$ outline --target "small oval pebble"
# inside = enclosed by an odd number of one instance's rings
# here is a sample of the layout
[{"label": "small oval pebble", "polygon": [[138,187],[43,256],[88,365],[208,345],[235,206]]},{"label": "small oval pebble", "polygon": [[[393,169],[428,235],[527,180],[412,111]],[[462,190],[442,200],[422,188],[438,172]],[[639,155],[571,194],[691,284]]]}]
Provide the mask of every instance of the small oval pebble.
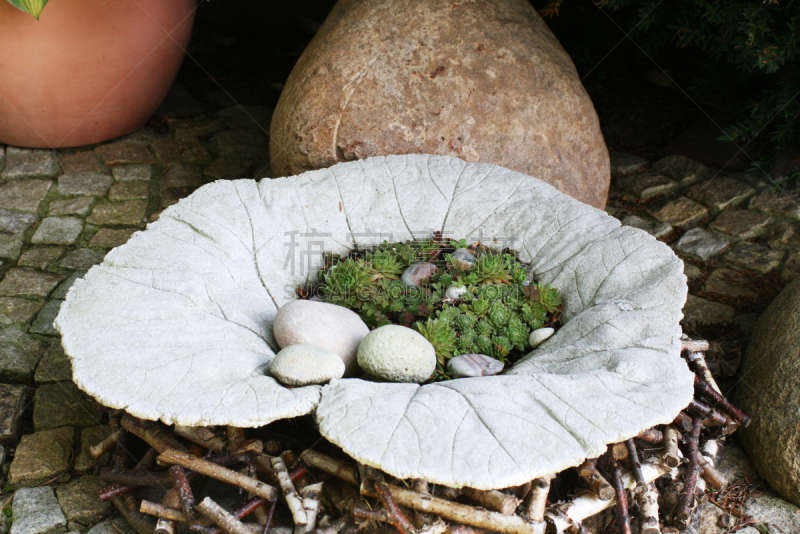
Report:
[{"label": "small oval pebble", "polygon": [[466,286],[458,286],[454,284],[448,287],[445,293],[446,297],[451,300],[456,300],[460,298],[463,294],[467,292]]},{"label": "small oval pebble", "polygon": [[396,325],[385,325],[370,332],[361,343],[358,350],[358,364],[367,372],[377,377],[396,382],[410,382],[421,383],[428,379],[435,370],[437,361],[433,345],[419,333],[407,327]]},{"label": "small oval pebble", "polygon": [[555,330],[549,327],[547,328],[542,328],[532,331],[529,337],[529,342],[530,346],[534,348],[549,338],[554,334]]},{"label": "small oval pebble", "polygon": [[298,345],[288,346],[277,353],[270,366],[269,371],[272,376],[282,383],[291,386],[300,386],[312,384],[321,384],[343,376],[345,369],[345,364],[337,353],[311,345]]},{"label": "small oval pebble", "polygon": [[427,262],[418,262],[410,265],[404,271],[401,276],[401,280],[407,287],[420,287],[421,283],[423,279],[428,279],[436,272],[437,268],[433,263]]},{"label": "small oval pebble", "polygon": [[503,370],[504,364],[500,361],[485,355],[479,354],[466,354],[451,358],[447,363],[447,368],[454,378],[488,376],[495,375],[499,373]]},{"label": "small oval pebble", "polygon": [[471,251],[465,248],[460,248],[455,250],[453,254],[451,255],[451,259],[460,261],[469,264],[470,267],[474,266],[475,260],[474,256]]}]

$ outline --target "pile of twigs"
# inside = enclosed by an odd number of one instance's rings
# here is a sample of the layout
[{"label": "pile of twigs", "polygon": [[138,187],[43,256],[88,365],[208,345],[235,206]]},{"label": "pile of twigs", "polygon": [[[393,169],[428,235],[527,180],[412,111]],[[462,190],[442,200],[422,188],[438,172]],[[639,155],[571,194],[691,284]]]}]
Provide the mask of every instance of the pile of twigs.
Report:
[{"label": "pile of twigs", "polygon": [[[343,533],[395,528],[405,534],[464,534],[490,531],[514,534],[587,533],[581,522],[615,505],[620,533],[631,534],[633,523],[640,534],[674,533],[689,526],[697,500],[707,486],[720,491],[728,484],[714,466],[719,439],[750,420],[721,395],[703,358],[707,342],[683,340],[683,355],[695,374],[695,399],[672,423],[642,431],[637,437],[609,446],[606,453],[564,473],[538,478],[522,486],[500,490],[456,489],[432,485],[423,480],[400,481],[374,469],[308,449],[298,456],[289,451],[281,451],[278,441],[250,439],[239,428],[171,427],[118,413],[111,417],[112,435],[91,449],[96,458],[113,450],[111,464],[100,473],[112,484],[100,492],[101,500],[111,500],[139,534],[174,534],[177,523],[186,523],[190,530],[204,534]],[[242,503],[237,509],[225,510],[210,498],[195,498],[204,480],[210,477],[240,489]],[[137,499],[133,490],[145,486],[161,486],[166,492],[160,503]],[[132,469],[125,462],[134,436],[150,446]],[[572,480],[571,499],[557,503],[550,485],[552,480]],[[278,515],[291,525],[276,526]]]}]

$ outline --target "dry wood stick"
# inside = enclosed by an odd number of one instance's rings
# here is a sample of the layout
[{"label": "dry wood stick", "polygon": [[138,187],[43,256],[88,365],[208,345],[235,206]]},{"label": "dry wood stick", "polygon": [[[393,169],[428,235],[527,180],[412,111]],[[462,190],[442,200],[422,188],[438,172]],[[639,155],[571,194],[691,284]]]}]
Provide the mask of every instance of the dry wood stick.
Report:
[{"label": "dry wood stick", "polygon": [[716,465],[716,460],[719,449],[719,440],[707,440],[701,448],[700,462],[703,469],[702,475],[709,485],[716,490],[721,491],[728,486],[728,481],[722,473],[717,470]]},{"label": "dry wood stick", "polygon": [[663,433],[659,430],[654,427],[649,429],[643,430],[636,436],[636,438],[646,442],[655,445],[660,445],[663,441]]},{"label": "dry wood stick", "polygon": [[215,452],[222,452],[226,445],[226,441],[221,437],[216,435],[213,431],[206,427],[194,427],[179,425],[175,425],[174,430],[177,435],[186,439],[194,443],[202,446]]},{"label": "dry wood stick", "polygon": [[350,464],[327,456],[310,449],[306,449],[300,456],[300,460],[308,466],[327,473],[353,485],[358,486],[359,480],[355,468]]},{"label": "dry wood stick", "polygon": [[705,340],[693,340],[686,338],[681,340],[681,347],[682,351],[686,351],[691,353],[704,352],[708,351],[710,347],[709,341]]},{"label": "dry wood stick", "polygon": [[417,534],[443,534],[447,533],[450,527],[448,523],[444,522],[441,518],[437,517],[435,521],[425,525],[417,530]]},{"label": "dry wood stick", "polygon": [[620,443],[616,443],[609,446],[610,453],[614,460],[619,461],[625,460],[628,456],[629,452],[625,442]]},{"label": "dry wood stick", "polygon": [[178,522],[187,523],[188,519],[186,515],[182,510],[146,500],[143,499],[140,504],[139,511],[143,514],[151,515],[156,517]]},{"label": "dry wood stick", "polygon": [[119,497],[136,489],[136,486],[132,486],[119,484],[113,484],[98,490],[98,496],[101,502],[106,502],[112,499]]},{"label": "dry wood stick", "polygon": [[679,430],[683,432],[691,432],[693,426],[693,422],[691,417],[682,412],[680,412],[672,424]]},{"label": "dry wood stick", "polygon": [[687,443],[689,450],[689,462],[684,482],[684,489],[678,502],[674,515],[674,519],[675,525],[684,530],[691,521],[695,490],[697,483],[698,472],[700,468],[699,463],[699,449],[698,442],[703,423],[702,419],[699,418],[694,420],[694,425],[691,433],[688,438]]},{"label": "dry wood stick", "polygon": [[127,436],[127,431],[124,429],[120,429],[120,434],[116,442],[111,462],[111,469],[114,471],[120,471],[124,470],[127,464],[126,459],[127,452],[126,448]]},{"label": "dry wood stick", "polygon": [[697,415],[703,416],[706,420],[707,426],[726,426],[728,422],[727,418],[716,410],[702,402],[696,400],[692,400],[687,408],[687,410]]},{"label": "dry wood stick", "polygon": [[404,534],[411,534],[411,532],[416,532],[416,530],[409,531],[403,530],[402,526],[398,523],[396,518],[386,509],[372,510],[368,510],[359,506],[354,506],[351,514],[355,517],[387,523],[392,525]]},{"label": "dry wood stick", "polygon": [[588,459],[578,467],[578,474],[586,481],[589,488],[601,501],[610,501],[614,496],[614,489],[597,469],[597,458],[592,459]]},{"label": "dry wood stick", "polygon": [[100,476],[112,483],[130,486],[152,486],[171,487],[173,484],[173,479],[169,473],[160,473],[137,470],[113,471],[111,468],[105,467],[100,470]]},{"label": "dry wood stick", "polygon": [[396,520],[396,523],[403,534],[412,534],[416,532],[415,528],[411,523],[397,504],[392,496],[388,487],[385,483],[375,480],[373,484],[379,498],[384,506]]},{"label": "dry wood stick", "polygon": [[118,441],[121,433],[120,429],[116,429],[106,438],[89,449],[90,454],[94,459],[98,459],[99,457],[113,449]]},{"label": "dry wood stick", "polygon": [[514,513],[519,505],[519,500],[515,497],[496,490],[477,490],[473,488],[464,487],[461,492],[469,499],[485,508],[502,513],[506,515],[510,515]]},{"label": "dry wood stick", "polygon": [[658,495],[653,484],[651,483],[646,485],[644,491],[639,492],[636,498],[640,513],[640,527],[639,534],[660,534],[659,510],[658,501]]},{"label": "dry wood stick", "polygon": [[678,450],[678,432],[674,426],[669,425],[664,428],[664,448],[663,461],[665,465],[671,468],[677,467],[681,463]]},{"label": "dry wood stick", "polygon": [[636,446],[633,439],[628,439],[625,443],[629,453],[628,458],[629,459],[634,477],[637,482],[636,490],[640,490],[646,486],[641,469],[641,463]]},{"label": "dry wood stick", "polygon": [[148,517],[140,513],[137,509],[135,499],[130,495],[126,495],[121,497],[116,497],[111,500],[113,504],[128,523],[139,534],[153,534],[155,529],[155,521]]},{"label": "dry wood stick", "polygon": [[745,427],[749,426],[751,419],[745,414],[731,403],[720,393],[716,390],[707,382],[699,377],[695,377],[695,393],[708,399],[714,404],[730,415],[733,420]]},{"label": "dry wood stick", "polygon": [[618,520],[620,524],[620,530],[622,534],[632,534],[630,522],[630,517],[628,509],[628,504],[625,485],[623,481],[622,470],[616,460],[612,459],[610,465],[612,472],[612,484],[615,490],[616,507],[618,516]]},{"label": "dry wood stick", "polygon": [[[249,534],[264,534],[264,529],[263,525],[250,523],[241,523],[247,530]],[[189,524],[189,530],[203,534],[210,534],[217,527],[208,527],[198,524]],[[292,534],[293,532],[292,528],[286,527],[269,527],[269,534]]]},{"label": "dry wood stick", "polygon": [[[509,516],[498,513],[448,501],[427,495],[423,495],[408,489],[386,484],[394,500],[400,505],[420,511],[439,515],[444,519],[499,532],[506,534],[534,534],[533,526],[522,518],[515,515]],[[377,493],[371,484],[362,484],[362,495],[377,499]]]},{"label": "dry wood stick", "polygon": [[245,436],[243,428],[231,426],[226,426],[226,440],[227,446],[229,450],[234,450],[238,448],[241,443],[245,440]]},{"label": "dry wood stick", "polygon": [[174,481],[174,487],[176,488],[181,510],[183,511],[187,518],[193,518],[195,514],[194,508],[196,503],[189,481],[183,468],[178,465],[174,465],[169,468],[169,473],[172,477]]},{"label": "dry wood stick", "polygon": [[161,519],[161,518],[157,520],[155,528],[155,534],[174,534],[175,530],[175,522],[167,519]]},{"label": "dry wood stick", "polygon": [[[240,507],[232,511],[231,515],[238,519],[241,519],[262,508],[267,501],[261,498],[255,498],[250,500]],[[218,527],[208,529],[207,534],[220,534],[220,528]]]},{"label": "dry wood stick", "polygon": [[[568,502],[559,504],[556,509],[546,514],[546,520],[550,525],[547,532],[553,532],[560,534],[589,517],[596,515],[614,504],[615,500],[600,500],[595,494],[584,494]],[[651,463],[642,464],[642,470],[645,480],[648,484],[663,475],[675,471],[662,465]],[[633,488],[637,482],[630,473],[622,473],[623,481],[626,488]]]},{"label": "dry wood stick", "polygon": [[315,529],[317,517],[319,510],[321,492],[323,483],[321,482],[307,486],[300,490],[300,494],[308,521],[306,525],[296,525],[292,534],[307,534]]},{"label": "dry wood stick", "polygon": [[525,504],[525,517],[531,521],[537,523],[544,521],[544,516],[548,494],[551,486],[552,475],[533,479],[532,484],[531,491]]},{"label": "dry wood stick", "polygon": [[225,510],[209,497],[206,497],[203,501],[196,506],[197,510],[228,534],[251,534],[252,531],[231,514]]},{"label": "dry wood stick", "polygon": [[295,525],[303,525],[307,524],[307,519],[302,502],[297,493],[285,463],[281,456],[277,456],[270,459],[271,465],[275,472],[285,500],[292,514]]},{"label": "dry wood stick", "polygon": [[164,426],[152,421],[144,421],[125,413],[121,420],[121,424],[124,429],[140,438],[161,454],[168,449],[174,449],[180,451],[186,451],[186,449]]},{"label": "dry wood stick", "polygon": [[273,501],[277,498],[278,492],[274,487],[226,468],[177,450],[166,450],[157,457],[157,462],[162,465],[176,464],[189,470],[219,480],[228,484],[233,485],[269,501]]}]

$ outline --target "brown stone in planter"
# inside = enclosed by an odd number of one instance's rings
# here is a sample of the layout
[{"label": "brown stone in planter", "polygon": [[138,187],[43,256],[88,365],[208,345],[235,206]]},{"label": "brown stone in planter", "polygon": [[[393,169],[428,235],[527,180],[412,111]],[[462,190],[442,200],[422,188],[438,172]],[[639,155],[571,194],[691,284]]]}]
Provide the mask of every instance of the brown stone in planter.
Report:
[{"label": "brown stone in planter", "polygon": [[527,0],[501,0],[477,3],[424,0],[409,2],[340,0],[300,58],[284,88],[271,124],[270,152],[275,176],[285,176],[376,155],[420,153],[442,154],[496,164],[540,178],[573,197],[597,207],[605,206],[610,178],[609,158],[593,105],[584,90],[570,59]]}]

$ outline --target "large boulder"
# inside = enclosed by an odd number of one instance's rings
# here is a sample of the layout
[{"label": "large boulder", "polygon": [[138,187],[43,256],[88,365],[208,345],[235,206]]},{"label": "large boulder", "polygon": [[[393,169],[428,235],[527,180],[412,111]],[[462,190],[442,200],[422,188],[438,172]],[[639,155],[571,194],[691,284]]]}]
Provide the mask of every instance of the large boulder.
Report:
[{"label": "large boulder", "polygon": [[602,209],[606,202],[610,177],[609,158],[595,110],[568,55],[527,0],[482,0],[475,2],[443,0],[340,0],[302,55],[285,85],[271,123],[270,149],[275,176],[285,176],[377,155],[431,153],[496,164],[542,179],[572,197]]},{"label": "large boulder", "polygon": [[800,506],[800,278],[786,287],[773,302],[759,320],[758,325],[748,346],[743,363],[742,380],[738,392],[738,404],[752,419],[751,425],[740,432],[744,447],[757,470],[776,491],[795,504]]}]

